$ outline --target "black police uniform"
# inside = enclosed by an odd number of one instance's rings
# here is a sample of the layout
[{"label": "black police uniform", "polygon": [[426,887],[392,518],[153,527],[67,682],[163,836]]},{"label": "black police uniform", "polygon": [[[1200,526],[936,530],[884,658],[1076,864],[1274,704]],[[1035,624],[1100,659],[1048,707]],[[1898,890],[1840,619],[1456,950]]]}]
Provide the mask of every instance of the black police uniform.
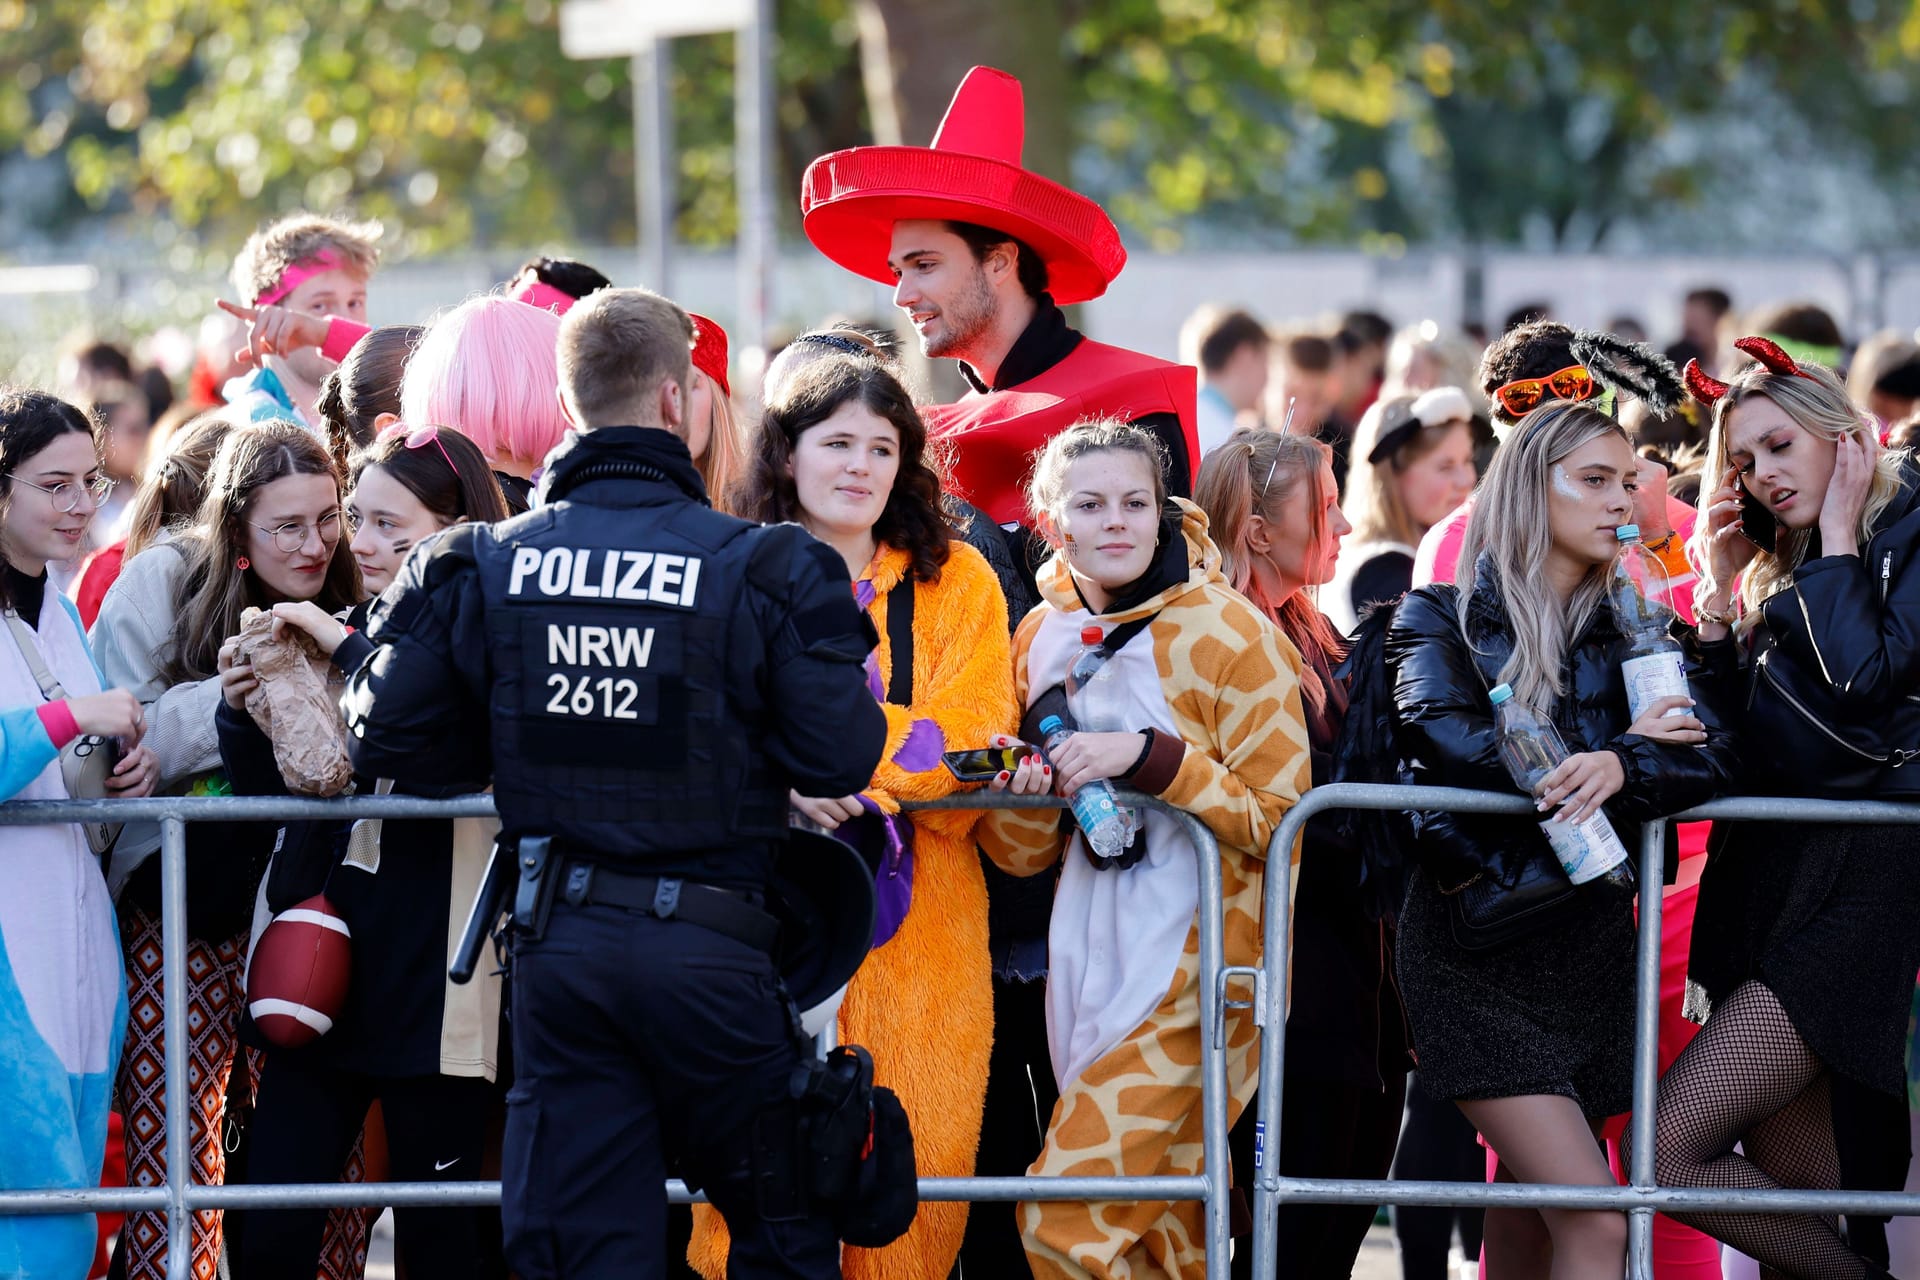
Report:
[{"label": "black police uniform", "polygon": [[352,678],[346,698],[352,759],[362,773],[457,791],[493,783],[506,845],[526,851],[548,836],[558,888],[542,938],[516,937],[510,982],[515,1066],[502,1174],[508,1260],[522,1278],[662,1275],[666,1179],[671,1171],[704,1188],[730,1224],[733,1277],[838,1277],[838,1240],[824,1216],[790,1212],[788,1078],[805,1048],[766,944],[752,929],[777,843],[786,835],[789,787],[814,795],[851,795],[868,785],[884,746],[885,717],[867,688],[861,664],[875,641],[839,556],[792,524],[762,528],[712,511],[685,445],[665,430],[620,426],[573,435],[549,457],[545,505],[495,526],[456,525],[412,558],[374,608],[367,633],[381,647]]}]

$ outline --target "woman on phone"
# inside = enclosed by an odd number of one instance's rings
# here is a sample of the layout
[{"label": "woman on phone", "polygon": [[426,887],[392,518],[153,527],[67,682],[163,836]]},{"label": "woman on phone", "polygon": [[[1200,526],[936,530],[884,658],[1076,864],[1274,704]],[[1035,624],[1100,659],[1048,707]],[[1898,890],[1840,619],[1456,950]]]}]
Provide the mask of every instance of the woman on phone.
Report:
[{"label": "woman on phone", "polygon": [[[1920,477],[1911,454],[1880,450],[1875,425],[1860,415],[1828,368],[1794,361],[1767,339],[1745,338],[1735,345],[1760,361],[1723,385],[1688,368],[1690,390],[1714,410],[1706,473],[1717,482],[1691,548],[1706,571],[1696,595],[1700,650],[1745,713],[1742,789],[1774,794],[1895,800],[1920,794],[1920,775],[1899,765],[1920,746]],[[1905,1042],[1920,954],[1920,834],[1913,827],[1771,822],[1716,824],[1700,891],[1689,973],[1691,1010],[1705,1025],[1660,1082],[1656,1174],[1668,1186],[1900,1189],[1907,1172]],[[1783,1275],[1844,1278],[1885,1276],[1886,1242],[1878,1224],[1850,1217],[1844,1238],[1831,1218],[1808,1215],[1675,1214]]]},{"label": "woman on phone", "polygon": [[[1102,779],[1160,797],[1202,821],[1218,840],[1226,912],[1225,963],[1257,966],[1266,851],[1276,824],[1309,784],[1309,742],[1300,699],[1301,656],[1266,616],[1227,585],[1201,509],[1167,497],[1165,454],[1153,433],[1125,422],[1096,418],[1055,435],[1039,456],[1029,487],[1029,507],[1056,553],[1037,574],[1044,603],[1023,621],[1014,640],[1014,680],[1021,708],[1040,721],[1094,628],[1113,668],[1110,723],[1086,723],[1048,760],[1033,756],[990,785],[1017,794],[1072,793]],[[1064,861],[1049,930],[1048,1027],[1053,1070],[1061,1093],[1034,1174],[1190,1174],[1198,1172],[1202,1138],[1200,1039],[1210,998],[1199,990],[1197,851],[1171,816],[1151,810],[1119,855],[1099,856],[1052,810],[995,810],[979,826],[983,848],[1005,871],[1032,876]],[[1022,1203],[1020,1211],[1029,1263],[1039,1280],[1108,1276],[1199,1277],[1206,1271],[1201,1209],[1193,1203]],[[1240,1116],[1254,1090],[1259,1038],[1248,1009],[1225,1015],[1229,1124]]]},{"label": "woman on phone", "polygon": [[[89,1189],[97,1184],[105,1149],[113,1079],[126,1023],[124,982],[111,902],[96,859],[78,824],[0,827],[0,1029],[0,1089],[10,1120],[0,1127],[0,1186]],[[47,584],[47,563],[72,555],[112,484],[103,478],[92,421],[78,408],[43,392],[0,387],[0,607],[6,614],[0,637],[0,801],[69,799],[59,754],[83,734],[117,739],[125,751],[106,784],[109,797],[150,795],[158,772],[152,751],[142,743],[146,719],[135,696],[110,687],[94,662],[75,607]],[[0,1217],[0,1256],[14,1274],[85,1276],[96,1246],[93,1214]],[[50,698],[35,668],[51,674],[64,696]]]},{"label": "woman on phone", "polygon": [[[1665,698],[1633,722],[1620,669],[1628,648],[1602,598],[1617,544],[1613,529],[1631,518],[1636,460],[1622,430],[1607,416],[1582,404],[1554,400],[1525,415],[1501,447],[1477,496],[1462,546],[1460,585],[1418,588],[1399,605],[1385,644],[1401,754],[1419,784],[1511,792],[1514,785],[1502,758],[1489,691],[1508,684],[1516,702],[1551,718],[1571,755],[1544,779],[1536,798],[1546,821],[1577,824],[1604,811],[1615,824],[1650,820],[1701,803],[1726,787],[1733,764],[1730,740],[1704,708]],[[1491,887],[1510,895],[1530,867],[1550,882],[1562,872],[1537,819],[1414,814],[1417,845],[1398,930],[1397,973],[1410,1020],[1423,1089],[1455,1102],[1499,1157],[1495,1180],[1611,1187],[1615,1182],[1596,1135],[1604,1118],[1630,1108],[1633,1041],[1635,932],[1632,894],[1604,876],[1572,887],[1528,929],[1486,946],[1468,931],[1464,908]],[[1626,1267],[1626,1220],[1613,1212],[1501,1209],[1485,1213],[1486,1264],[1502,1273],[1568,1280],[1620,1280]]]},{"label": "woman on phone", "polygon": [[[956,537],[942,508],[940,479],[929,454],[925,429],[904,387],[872,358],[839,355],[810,366],[795,379],[759,424],[738,515],[767,522],[795,520],[844,557],[856,598],[871,616],[881,641],[868,662],[868,681],[890,724],[886,754],[869,788],[856,796],[791,797],[794,808],[821,828],[838,832],[878,862],[879,915],[874,948],[850,984],[839,1017],[839,1039],[872,1051],[877,1081],[898,1093],[912,1126],[921,1176],[967,1176],[974,1170],[993,1024],[985,884],[973,842],[978,810],[900,813],[899,801],[942,798],[960,787],[941,759],[944,752],[982,747],[1011,728],[1015,718],[1004,601],[986,560]],[[924,1204],[908,1233],[881,1250],[846,1249],[844,1272],[857,1280],[946,1280],[965,1232],[968,1205]],[[722,1273],[718,1216],[704,1213],[690,1257],[710,1277]]]}]

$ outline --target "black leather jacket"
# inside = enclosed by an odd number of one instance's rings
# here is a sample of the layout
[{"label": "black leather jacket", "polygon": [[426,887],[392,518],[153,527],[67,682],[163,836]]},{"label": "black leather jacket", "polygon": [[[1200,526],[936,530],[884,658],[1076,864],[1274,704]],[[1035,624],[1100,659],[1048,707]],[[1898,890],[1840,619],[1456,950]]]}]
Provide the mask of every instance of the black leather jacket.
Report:
[{"label": "black leather jacket", "polygon": [[1920,662],[1920,467],[1909,454],[1901,467],[1905,486],[1881,517],[1862,556],[1822,555],[1816,538],[1789,587],[1768,598],[1744,646],[1732,640],[1691,646],[1725,692],[1715,702],[1745,709],[1738,722],[1745,742],[1743,788],[1777,794],[1840,798],[1886,798],[1920,795]]},{"label": "black leather jacket", "polygon": [[[1411,780],[1424,784],[1510,792],[1517,790],[1500,759],[1489,693],[1512,652],[1513,638],[1500,590],[1483,567],[1471,601],[1466,642],[1458,623],[1456,587],[1445,585],[1415,589],[1399,605],[1386,643],[1386,659],[1393,686],[1397,741]],[[1688,675],[1709,740],[1702,747],[1662,744],[1631,734],[1620,664],[1628,648],[1610,613],[1603,606],[1571,647],[1562,667],[1563,694],[1551,715],[1570,753],[1611,750],[1622,763],[1626,783],[1605,807],[1629,848],[1636,848],[1631,824],[1657,819],[1704,802],[1728,788],[1736,766],[1732,737],[1723,728],[1702,688],[1704,671],[1690,666]],[[1444,889],[1486,872],[1509,884],[1546,843],[1533,818],[1481,817],[1424,811],[1413,815],[1418,841],[1414,854]]]}]

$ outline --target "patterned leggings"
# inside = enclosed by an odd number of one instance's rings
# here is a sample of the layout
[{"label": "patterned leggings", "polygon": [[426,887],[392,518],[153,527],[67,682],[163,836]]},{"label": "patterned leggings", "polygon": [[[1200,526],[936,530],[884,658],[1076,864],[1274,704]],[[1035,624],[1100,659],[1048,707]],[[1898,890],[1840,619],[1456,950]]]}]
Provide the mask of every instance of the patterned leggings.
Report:
[{"label": "patterned leggings", "polygon": [[[244,1000],[242,973],[249,935],[246,931],[217,943],[190,937],[186,962],[188,989],[186,1002],[189,1127],[188,1148],[194,1182],[221,1186],[226,1174],[227,1146],[221,1141],[229,1076],[237,1050],[236,1019]],[[122,903],[121,927],[129,989],[129,1024],[119,1078],[120,1109],[123,1114],[128,1186],[161,1187],[166,1182],[162,948],[160,919],[129,903]],[[361,1280],[373,1212],[332,1210],[317,1269],[317,1280]],[[127,1214],[121,1244],[128,1280],[163,1280],[167,1269],[168,1238],[165,1212],[147,1211]],[[221,1210],[195,1211],[192,1272],[194,1280],[216,1280],[223,1244]],[[362,1153],[357,1144],[344,1175],[346,1181],[362,1181]],[[257,1062],[249,1078],[257,1078]]]}]

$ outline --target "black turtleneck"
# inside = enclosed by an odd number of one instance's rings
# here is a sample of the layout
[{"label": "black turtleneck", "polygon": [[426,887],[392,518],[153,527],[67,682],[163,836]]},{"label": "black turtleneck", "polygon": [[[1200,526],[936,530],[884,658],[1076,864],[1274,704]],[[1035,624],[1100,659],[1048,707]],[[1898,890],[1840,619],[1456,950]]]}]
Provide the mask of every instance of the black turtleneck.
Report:
[{"label": "black turtleneck", "polygon": [[[1073,352],[1084,336],[1067,324],[1065,314],[1045,292],[1036,299],[1036,314],[1003,358],[990,387],[964,360],[959,363],[961,374],[974,391],[985,394],[1018,386],[1050,370]],[[1174,497],[1191,498],[1192,490],[1193,460],[1189,459],[1185,433],[1175,413],[1146,414],[1132,421],[1154,432],[1165,448],[1169,459],[1168,490]]]},{"label": "black turtleneck", "polygon": [[963,360],[959,366],[963,377],[975,391],[983,394],[1019,385],[1049,370],[1066,358],[1083,341],[1083,335],[1068,325],[1064,313],[1044,292],[1036,300],[1036,313],[1002,360],[991,386],[982,380],[974,369]]},{"label": "black turtleneck", "polygon": [[45,598],[47,575],[44,569],[38,576],[26,575],[10,562],[5,562],[4,573],[5,590],[4,597],[6,604],[37,631]]}]

